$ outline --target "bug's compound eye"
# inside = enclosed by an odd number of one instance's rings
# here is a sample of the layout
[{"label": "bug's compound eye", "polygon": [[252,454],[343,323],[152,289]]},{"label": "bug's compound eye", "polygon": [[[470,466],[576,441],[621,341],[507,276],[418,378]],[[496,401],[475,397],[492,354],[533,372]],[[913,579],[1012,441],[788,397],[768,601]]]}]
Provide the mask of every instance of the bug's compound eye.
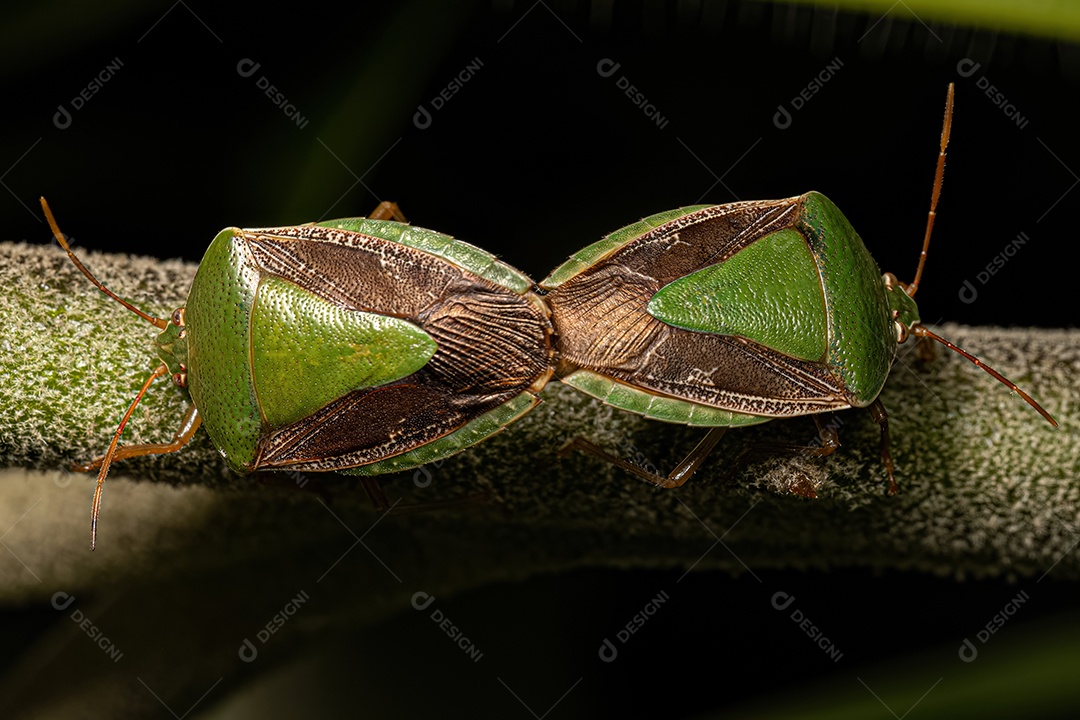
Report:
[{"label": "bug's compound eye", "polygon": [[[898,344],[902,344],[907,340],[909,333],[907,327],[902,322],[896,321],[894,324],[896,331]],[[894,312],[894,318],[900,313]]]},{"label": "bug's compound eye", "polygon": [[172,314],[171,318],[171,322],[176,325],[181,327],[185,326],[185,308],[177,308]]},{"label": "bug's compound eye", "polygon": [[173,383],[177,386],[185,389],[187,385],[187,369],[185,365],[180,365],[180,372],[174,373],[172,376]]},{"label": "bug's compound eye", "polygon": [[888,291],[899,291],[907,294],[909,289],[910,285],[901,281],[891,272],[888,272],[883,275],[883,281],[884,285]]}]

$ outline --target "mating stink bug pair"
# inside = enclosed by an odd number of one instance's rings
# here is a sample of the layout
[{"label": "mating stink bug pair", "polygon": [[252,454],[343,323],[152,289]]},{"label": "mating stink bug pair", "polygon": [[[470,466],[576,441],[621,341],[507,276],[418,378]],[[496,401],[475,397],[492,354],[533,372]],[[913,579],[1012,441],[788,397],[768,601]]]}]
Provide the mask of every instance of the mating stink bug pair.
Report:
[{"label": "mating stink bug pair", "polygon": [[814,191],[788,199],[689,207],[652,216],[610,235],[574,255],[542,282],[558,339],[557,378],[616,407],[659,420],[713,428],[666,478],[609,454],[581,437],[569,444],[602,457],[637,476],[665,487],[678,487],[694,473],[728,427],[757,424],[776,418],[812,415],[818,427],[822,443],[816,447],[767,446],[776,450],[828,456],[840,445],[835,429],[822,422],[822,413],[854,407],[868,407],[881,428],[881,451],[891,495],[897,492],[889,450],[887,413],[879,398],[899,346],[910,335],[937,341],[956,351],[1019,394],[1053,425],[1058,424],[1042,407],[1007,378],[922,325],[914,297],[922,275],[941,188],[952,114],[954,88],[950,83],[924,243],[914,280],[908,285],[881,271],[844,215],[828,198]]},{"label": "mating stink bug pair", "polygon": [[[110,292],[76,259],[42,200],[56,239],[95,286],[162,330],[156,342],[162,360],[126,413],[105,455],[82,468],[100,470],[92,508],[92,547],[105,477],[113,459],[178,451],[202,424],[231,467],[240,472],[287,469],[373,475],[406,470],[455,453],[497,432],[532,409],[552,376],[616,407],[659,420],[713,428],[668,477],[656,476],[579,438],[572,443],[661,486],[676,487],[692,475],[727,428],[800,415],[815,416],[824,442],[811,451],[825,456],[839,446],[835,432],[819,421],[820,413],[868,405],[882,429],[882,450],[891,492],[895,492],[885,410],[878,399],[897,349],[909,334],[944,342],[1012,388],[1056,426],[1049,414],[1010,381],[922,326],[914,300],[935,215],[951,121],[953,89],[950,84],[929,220],[918,270],[910,286],[881,271],[835,204],[814,191],[796,198],[686,208],[647,217],[578,252],[536,287],[529,278],[484,251],[445,235],[395,221],[396,207],[385,203],[370,217],[258,230],[225,229],[211,243],[193,281],[186,305],[166,320],[149,316]],[[119,447],[124,424],[153,380],[167,373],[193,400],[172,443]]]}]

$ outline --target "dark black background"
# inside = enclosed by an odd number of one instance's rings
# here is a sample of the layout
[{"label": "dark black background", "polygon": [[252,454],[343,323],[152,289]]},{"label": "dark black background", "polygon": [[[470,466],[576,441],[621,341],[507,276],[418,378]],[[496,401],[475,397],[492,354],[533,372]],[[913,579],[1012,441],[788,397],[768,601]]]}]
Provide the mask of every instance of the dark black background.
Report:
[{"label": "dark black background", "polygon": [[[1074,125],[1080,59],[1075,44],[920,20],[900,3],[888,16],[847,14],[783,5],[639,2],[626,4],[428,3],[220,7],[196,1],[179,4],[118,5],[76,16],[25,10],[4,22],[1,238],[46,243],[49,237],[35,199],[43,193],[80,247],[198,260],[216,231],[228,225],[259,227],[365,214],[381,199],[397,200],[414,224],[443,231],[493,251],[538,280],[579,247],[645,215],[684,205],[824,192],[842,208],[883,268],[911,280],[925,226],[946,85],[956,81],[956,113],[939,219],[919,299],[925,321],[1064,327],[1075,325],[1071,256],[1079,156]],[[501,674],[541,716],[580,677],[586,678],[548,717],[659,713],[675,718],[783,692],[801,694],[838,670],[797,627],[768,605],[769,595],[754,581],[704,573],[678,583],[675,601],[634,639],[616,665],[597,662],[597,643],[683,572],[585,571],[480,591],[447,603],[448,614],[483,638],[490,662],[506,663]],[[998,580],[960,583],[910,574],[853,569],[831,574],[769,573],[767,587],[786,586],[840,647],[869,684],[888,675],[880,662],[912,652],[948,654],[1019,590]],[[482,679],[446,639],[408,613],[368,635],[356,666],[327,661],[319,701],[347,694],[354,673],[365,673],[364,685],[392,687],[379,702],[401,713],[529,715],[486,671]],[[124,64],[62,130],[53,116],[116,57]],[[772,117],[837,58],[843,65],[781,131]],[[476,58],[483,64],[422,130],[413,117]],[[1029,622],[1069,606],[1073,586],[1054,586],[1049,579]],[[255,86],[265,75],[309,122],[300,129]],[[668,122],[659,129],[615,84],[625,75]],[[1029,122],[1020,129],[976,85],[986,76]],[[985,285],[976,276],[1022,232],[1030,239]],[[606,57],[620,64],[614,76],[602,78],[596,67]],[[960,302],[965,278],[979,289],[975,303]],[[245,57],[261,64],[252,78],[236,72]],[[970,78],[956,72],[965,57],[981,64]],[[918,699],[913,697],[895,701],[898,715]]]},{"label": "dark black background", "polygon": [[[197,260],[217,230],[228,225],[256,227],[366,214],[380,198],[399,201],[414,223],[478,243],[539,280],[572,251],[648,214],[684,205],[791,196],[816,188],[842,207],[883,268],[911,280],[922,240],[947,82],[957,82],[956,117],[938,226],[919,298],[927,320],[1071,327],[1075,317],[1066,295],[1076,159],[1073,107],[1080,62],[1075,45],[943,24],[926,25],[901,6],[887,16],[859,16],[790,6],[639,3],[572,7],[505,3],[505,11],[417,2],[401,5],[359,4],[352,9],[172,6],[133,8],[81,19],[61,18],[10,25],[26,54],[6,64],[5,166],[4,238],[48,241],[35,198],[49,196],[66,230],[85,246]],[[843,65],[781,131],[772,122],[777,112],[837,59]],[[117,57],[124,64],[60,131],[52,118]],[[413,116],[477,58],[483,65],[421,130]],[[1031,238],[985,286],[976,277],[1022,231]],[[633,83],[667,121],[661,130],[616,86],[620,76]],[[256,85],[261,76],[277,87],[308,123],[300,130]],[[998,88],[1028,123],[1021,129],[976,86],[982,76]],[[962,304],[957,295],[966,278],[980,290],[976,303]],[[254,76],[241,78],[236,65],[246,57],[261,64]],[[614,76],[601,78],[596,65],[606,57],[620,64]],[[964,57],[981,64],[970,78],[956,72]]]}]

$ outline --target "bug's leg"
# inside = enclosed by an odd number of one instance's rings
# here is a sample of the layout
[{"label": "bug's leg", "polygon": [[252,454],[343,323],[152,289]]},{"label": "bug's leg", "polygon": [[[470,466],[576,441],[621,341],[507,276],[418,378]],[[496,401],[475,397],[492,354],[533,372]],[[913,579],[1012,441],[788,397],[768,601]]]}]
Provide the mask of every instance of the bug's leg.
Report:
[{"label": "bug's leg", "polygon": [[727,427],[713,427],[667,477],[664,482],[660,483],[660,487],[669,488],[680,487],[692,476],[719,442],[727,430]]},{"label": "bug's leg", "polygon": [[373,508],[377,512],[384,513],[390,511],[393,507],[386,495],[378,478],[368,476],[359,478],[361,485],[369,499]]},{"label": "bug's leg", "polygon": [[385,220],[394,220],[407,224],[408,222],[397,204],[391,201],[382,201],[368,216],[369,219]]},{"label": "bug's leg", "polygon": [[727,427],[713,427],[669,475],[663,476],[606,451],[597,445],[582,437],[573,438],[560,449],[559,456],[564,457],[576,450],[591,454],[624,470],[645,481],[666,489],[680,487],[693,475],[720,440],[726,431]]},{"label": "bug's leg", "polygon": [[798,445],[779,443],[761,443],[754,446],[751,450],[794,455],[811,455],[821,457],[828,456],[840,447],[839,436],[834,426],[830,423],[826,423],[823,415],[832,416],[831,412],[812,416],[819,432],[820,445]]},{"label": "bug's leg", "polygon": [[915,352],[919,360],[924,363],[932,363],[936,358],[937,354],[936,350],[937,346],[933,341],[925,337],[918,337],[915,348]]},{"label": "bug's leg", "polygon": [[812,416],[818,429],[821,442],[821,447],[812,447],[806,448],[809,453],[823,457],[831,454],[840,447],[839,437],[836,428],[831,424],[825,422],[821,414]]},{"label": "bug's leg", "polygon": [[[779,443],[762,443],[756,444],[744,452],[740,459],[744,463],[751,454],[761,453],[772,454],[784,454],[792,456],[810,456],[824,457],[830,455],[840,447],[839,436],[833,423],[826,422],[826,416],[831,417],[832,413],[825,413],[812,416],[818,429],[820,445],[798,445]],[[787,488],[792,493],[812,500],[818,496],[811,480],[800,474],[791,480]]]},{"label": "bug's leg", "polygon": [[[130,445],[118,447],[112,456],[111,461],[121,460],[126,458],[157,454],[165,454],[178,451],[190,441],[201,423],[201,418],[193,403],[185,413],[179,429],[175,433],[170,443]],[[72,465],[72,470],[84,472],[94,471],[100,468],[104,460],[104,456],[83,464]]]},{"label": "bug's leg", "polygon": [[878,397],[869,407],[872,417],[881,426],[881,452],[882,460],[886,468],[888,479],[888,495],[894,495],[898,493],[898,487],[895,481],[893,460],[889,451],[888,422],[888,416],[884,407]]}]

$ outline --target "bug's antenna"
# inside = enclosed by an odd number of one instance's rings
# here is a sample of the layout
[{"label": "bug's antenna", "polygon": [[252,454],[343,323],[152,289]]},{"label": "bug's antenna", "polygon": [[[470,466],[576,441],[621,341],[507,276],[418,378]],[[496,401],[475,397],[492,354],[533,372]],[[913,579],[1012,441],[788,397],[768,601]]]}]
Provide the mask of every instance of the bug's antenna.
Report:
[{"label": "bug's antenna", "polygon": [[135,307],[102,284],[85,266],[71,250],[52,213],[44,197],[40,197],[40,202],[44,211],[46,218],[55,238],[79,270],[100,290],[108,296],[160,329],[164,330],[168,325],[168,320],[152,316]]},{"label": "bug's antenna", "polygon": [[974,356],[934,333],[921,324],[911,326],[910,331],[916,336],[929,338],[938,342],[963,356],[1018,394],[1056,428],[1058,423],[1041,405],[1014,383],[1000,373],[984,363]]},{"label": "bug's antenna", "polygon": [[162,362],[152,373],[136,396],[123,417],[116,431],[108,449],[102,460],[92,504],[91,550],[95,549],[96,543],[97,522],[100,509],[104,483],[113,458],[117,454],[119,440],[127,423],[134,411],[154,380],[168,373],[168,367]]},{"label": "bug's antenna", "polygon": [[913,297],[917,290],[926,260],[929,243],[936,215],[936,208],[939,200],[943,179],[946,156],[946,150],[950,135],[954,101],[954,84],[950,83],[948,87],[943,126],[932,194],[931,203],[925,233],[923,246],[914,280],[905,289],[908,295]]}]

